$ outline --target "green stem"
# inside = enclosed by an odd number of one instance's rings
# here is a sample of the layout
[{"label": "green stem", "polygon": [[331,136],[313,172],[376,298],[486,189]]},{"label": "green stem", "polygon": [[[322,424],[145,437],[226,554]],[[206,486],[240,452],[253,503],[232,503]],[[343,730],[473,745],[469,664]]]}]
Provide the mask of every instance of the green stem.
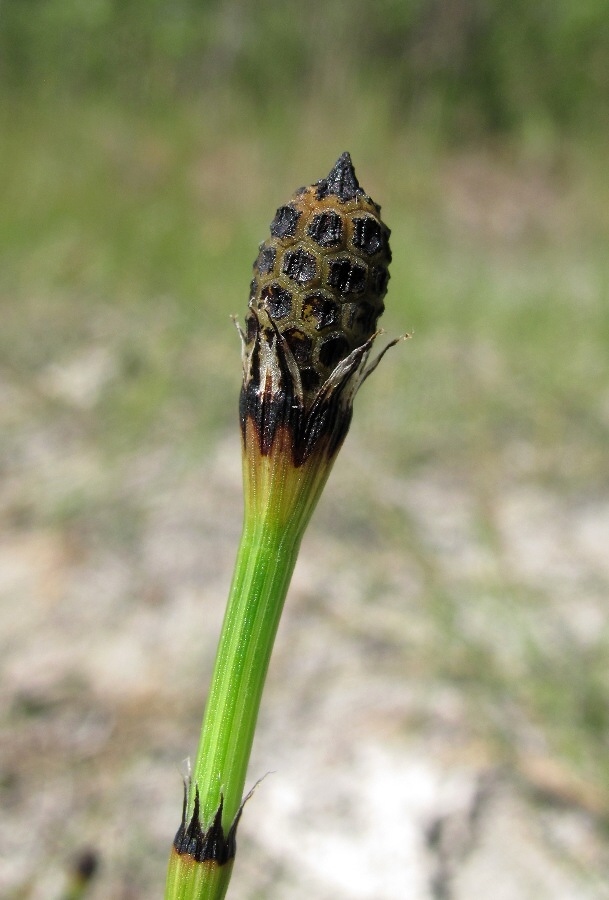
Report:
[{"label": "green stem", "polygon": [[245,512],[244,524],[203,722],[199,746],[186,800],[184,819],[171,855],[165,894],[166,900],[223,900],[228,886],[234,853],[234,834],[242,802],[248,764],[267,671],[281,614],[303,535],[333,464],[322,452],[314,454],[298,468],[279,440],[270,454],[262,456],[248,431],[243,459]]},{"label": "green stem", "polygon": [[[248,763],[265,679],[277,629],[300,544],[301,530],[281,529],[267,521],[250,522],[246,520],[239,549],[202,728],[200,742],[191,782],[198,787],[201,800],[201,819],[206,826],[210,824],[223,797],[223,825],[226,831],[232,823],[241,805]],[[191,795],[189,806],[190,813],[195,799]]]},{"label": "green stem", "polygon": [[226,894],[232,873],[233,861],[221,866],[208,863],[198,863],[188,856],[177,855],[174,851],[171,856],[168,870],[165,893],[166,900],[223,900]]}]

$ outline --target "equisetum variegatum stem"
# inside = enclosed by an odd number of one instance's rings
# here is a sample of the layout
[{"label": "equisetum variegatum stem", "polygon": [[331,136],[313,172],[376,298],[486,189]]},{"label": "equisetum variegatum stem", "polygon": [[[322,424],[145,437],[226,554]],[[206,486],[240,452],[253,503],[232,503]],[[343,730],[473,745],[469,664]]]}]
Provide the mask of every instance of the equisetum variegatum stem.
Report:
[{"label": "equisetum variegatum stem", "polygon": [[325,179],[296,191],[290,201],[276,211],[270,238],[260,246],[250,290],[249,308],[241,335],[244,374],[240,405],[243,458],[244,524],[194,767],[185,789],[182,822],[174,840],[167,881],[165,900],[219,900],[226,895],[236,849],[235,835],[242,809],[245,778],[266,674],[281,613],[303,535],[349,427],[354,395],[393,341],[373,362],[369,362],[389,277],[389,230],[380,220],[380,207],[360,188],[348,153],[343,154]]}]

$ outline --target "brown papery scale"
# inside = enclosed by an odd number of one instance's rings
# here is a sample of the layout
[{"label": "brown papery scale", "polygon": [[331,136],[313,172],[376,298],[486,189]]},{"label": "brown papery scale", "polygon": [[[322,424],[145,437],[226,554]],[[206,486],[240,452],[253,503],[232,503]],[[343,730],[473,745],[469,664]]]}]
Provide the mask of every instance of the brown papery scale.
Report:
[{"label": "brown papery scale", "polygon": [[[340,443],[346,432],[356,385],[339,396],[363,365],[383,311],[391,257],[389,245],[390,230],[381,222],[379,206],[360,187],[349,154],[343,153],[327,176],[309,187],[298,189],[288,203],[278,209],[270,227],[270,237],[261,245],[256,259],[243,340],[245,378],[241,401],[242,427],[250,414],[258,429],[262,452],[268,452],[278,427],[285,424],[294,431],[296,463],[308,454],[320,433],[328,430],[328,403],[334,402],[333,416],[347,418],[344,429],[335,429],[334,442]],[[324,412],[324,422],[314,421],[307,414]]]}]

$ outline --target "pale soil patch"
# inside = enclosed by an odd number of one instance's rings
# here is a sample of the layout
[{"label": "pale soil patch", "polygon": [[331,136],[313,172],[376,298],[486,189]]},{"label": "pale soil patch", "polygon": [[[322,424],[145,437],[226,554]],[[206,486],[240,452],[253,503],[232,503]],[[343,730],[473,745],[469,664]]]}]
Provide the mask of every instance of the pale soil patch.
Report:
[{"label": "pale soil patch", "polygon": [[[609,507],[601,497],[575,508],[548,488],[507,481],[492,499],[490,534],[481,527],[481,501],[472,485],[433,467],[408,476],[379,476],[378,490],[361,477],[367,465],[355,438],[350,439],[302,550],[273,660],[251,767],[251,783],[269,771],[245,809],[232,895],[236,898],[367,900],[462,900],[474,896],[598,900],[608,896],[609,849],[602,825],[607,807],[599,785],[558,756],[546,730],[516,696],[520,679],[528,676],[527,642],[565,636],[588,647],[607,633],[607,567],[602,537],[609,528]],[[43,426],[8,434],[0,555],[3,738],[0,884],[3,896],[14,897],[28,884],[32,900],[56,900],[67,859],[83,845],[97,849],[103,865],[91,899],[160,897],[169,845],[178,823],[184,758],[193,751],[238,537],[241,513],[239,443],[236,432],[217,444],[200,465],[183,465],[163,446],[120,459],[111,472],[88,442]],[[468,656],[468,647],[485,648],[503,681],[494,714],[492,687],[472,705],[472,692],[486,676]],[[76,491],[85,496],[76,513],[54,520],[50,512]],[[516,587],[535,592],[535,604],[505,600]],[[492,716],[506,744],[497,743]]]}]

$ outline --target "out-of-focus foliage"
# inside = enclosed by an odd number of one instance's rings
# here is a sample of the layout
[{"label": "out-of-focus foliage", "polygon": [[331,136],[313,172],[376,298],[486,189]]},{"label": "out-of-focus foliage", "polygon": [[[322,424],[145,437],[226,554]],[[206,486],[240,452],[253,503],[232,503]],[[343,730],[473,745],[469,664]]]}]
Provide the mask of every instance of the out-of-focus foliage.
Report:
[{"label": "out-of-focus foliage", "polygon": [[601,124],[609,111],[609,12],[605,0],[427,0],[377,0],[288,2],[233,0],[5,0],[0,7],[0,77],[3,84],[45,92],[59,87],[72,91],[116,90],[137,102],[147,97],[163,98],[193,92],[236,92],[257,111],[267,112],[273,104],[326,95],[328,102],[371,90],[385,96],[390,119],[396,125],[426,124],[454,137],[485,131],[515,131],[534,121],[543,126],[569,130]]}]

